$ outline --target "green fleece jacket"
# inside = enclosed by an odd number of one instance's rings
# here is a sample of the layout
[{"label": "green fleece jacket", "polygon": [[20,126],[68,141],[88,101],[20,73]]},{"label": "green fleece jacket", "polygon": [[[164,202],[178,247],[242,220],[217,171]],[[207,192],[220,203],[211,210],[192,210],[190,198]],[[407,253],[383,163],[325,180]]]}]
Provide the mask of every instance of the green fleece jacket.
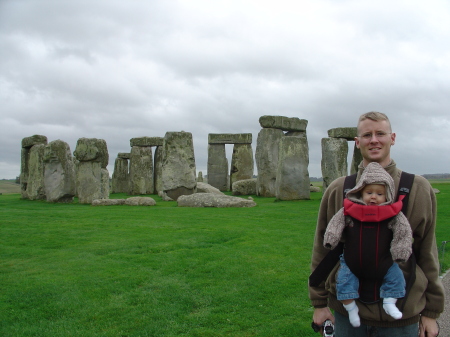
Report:
[{"label": "green fleece jacket", "polygon": [[[435,235],[436,213],[436,198],[431,186],[425,178],[416,175],[410,193],[407,213],[406,215],[410,223],[414,238],[413,247],[417,262],[416,273],[416,279],[407,298],[398,300],[397,306],[402,307],[404,301],[406,301],[402,311],[403,315],[402,319],[396,320],[386,314],[382,307],[382,303],[367,304],[357,301],[361,323],[366,325],[384,327],[406,326],[418,322],[420,314],[432,318],[438,318],[444,309],[444,289],[439,276],[439,262]],[[335,214],[343,207],[343,186],[345,177],[341,177],[332,182],[325,192],[322,199],[319,212],[312,256],[311,269],[312,272],[329,251],[323,245],[323,240],[327,225]],[[344,315],[348,314],[336,296],[336,274],[339,267],[339,262],[326,280],[318,287],[309,287],[309,294],[312,306],[319,308],[327,306]],[[385,169],[394,178],[395,188],[397,192],[401,173],[393,160]],[[407,280],[411,269],[411,260],[399,264]],[[365,168],[360,164],[357,182]]]}]

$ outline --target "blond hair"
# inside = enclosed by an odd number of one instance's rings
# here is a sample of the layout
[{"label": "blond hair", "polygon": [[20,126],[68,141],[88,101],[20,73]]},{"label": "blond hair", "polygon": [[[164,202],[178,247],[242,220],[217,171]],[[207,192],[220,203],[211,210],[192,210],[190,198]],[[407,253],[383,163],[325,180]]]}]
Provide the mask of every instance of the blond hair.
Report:
[{"label": "blond hair", "polygon": [[368,119],[378,122],[379,121],[387,121],[388,124],[391,131],[392,131],[391,124],[389,119],[386,114],[379,112],[373,111],[362,114],[359,118],[358,123],[358,127],[361,122]]}]

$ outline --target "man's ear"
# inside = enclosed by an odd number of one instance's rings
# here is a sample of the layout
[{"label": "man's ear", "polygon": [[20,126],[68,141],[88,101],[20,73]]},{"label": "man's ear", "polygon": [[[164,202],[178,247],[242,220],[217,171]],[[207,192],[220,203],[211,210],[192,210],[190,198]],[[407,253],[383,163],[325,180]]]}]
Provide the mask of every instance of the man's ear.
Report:
[{"label": "man's ear", "polygon": [[358,137],[354,137],[355,144],[358,149],[360,148],[359,139]]}]

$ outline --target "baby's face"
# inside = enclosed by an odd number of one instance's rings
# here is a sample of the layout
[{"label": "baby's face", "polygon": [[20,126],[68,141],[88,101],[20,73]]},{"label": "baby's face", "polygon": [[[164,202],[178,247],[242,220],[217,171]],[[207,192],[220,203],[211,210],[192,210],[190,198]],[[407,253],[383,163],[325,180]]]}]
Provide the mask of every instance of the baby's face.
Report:
[{"label": "baby's face", "polygon": [[363,202],[367,205],[378,205],[382,203],[386,202],[386,198],[385,187],[384,185],[372,184],[368,184],[370,185],[366,185],[362,191],[362,196]]}]

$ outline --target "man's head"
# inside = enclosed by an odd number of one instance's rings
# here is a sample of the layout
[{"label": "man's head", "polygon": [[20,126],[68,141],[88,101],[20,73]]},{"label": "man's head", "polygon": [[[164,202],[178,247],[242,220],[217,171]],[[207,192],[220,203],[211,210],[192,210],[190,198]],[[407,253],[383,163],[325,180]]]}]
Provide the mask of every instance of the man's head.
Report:
[{"label": "man's head", "polygon": [[385,167],[391,162],[390,151],[391,146],[394,145],[396,136],[392,131],[390,122],[388,118],[385,114],[378,112],[369,112],[360,116],[357,127],[357,137],[355,137],[356,146],[360,149],[363,159],[364,166],[371,162],[377,162],[384,167]]},{"label": "man's head", "polygon": [[367,205],[378,205],[382,203],[385,203],[387,199],[386,196],[386,189],[385,185],[379,184],[368,184],[361,190],[362,198],[363,202]]}]

